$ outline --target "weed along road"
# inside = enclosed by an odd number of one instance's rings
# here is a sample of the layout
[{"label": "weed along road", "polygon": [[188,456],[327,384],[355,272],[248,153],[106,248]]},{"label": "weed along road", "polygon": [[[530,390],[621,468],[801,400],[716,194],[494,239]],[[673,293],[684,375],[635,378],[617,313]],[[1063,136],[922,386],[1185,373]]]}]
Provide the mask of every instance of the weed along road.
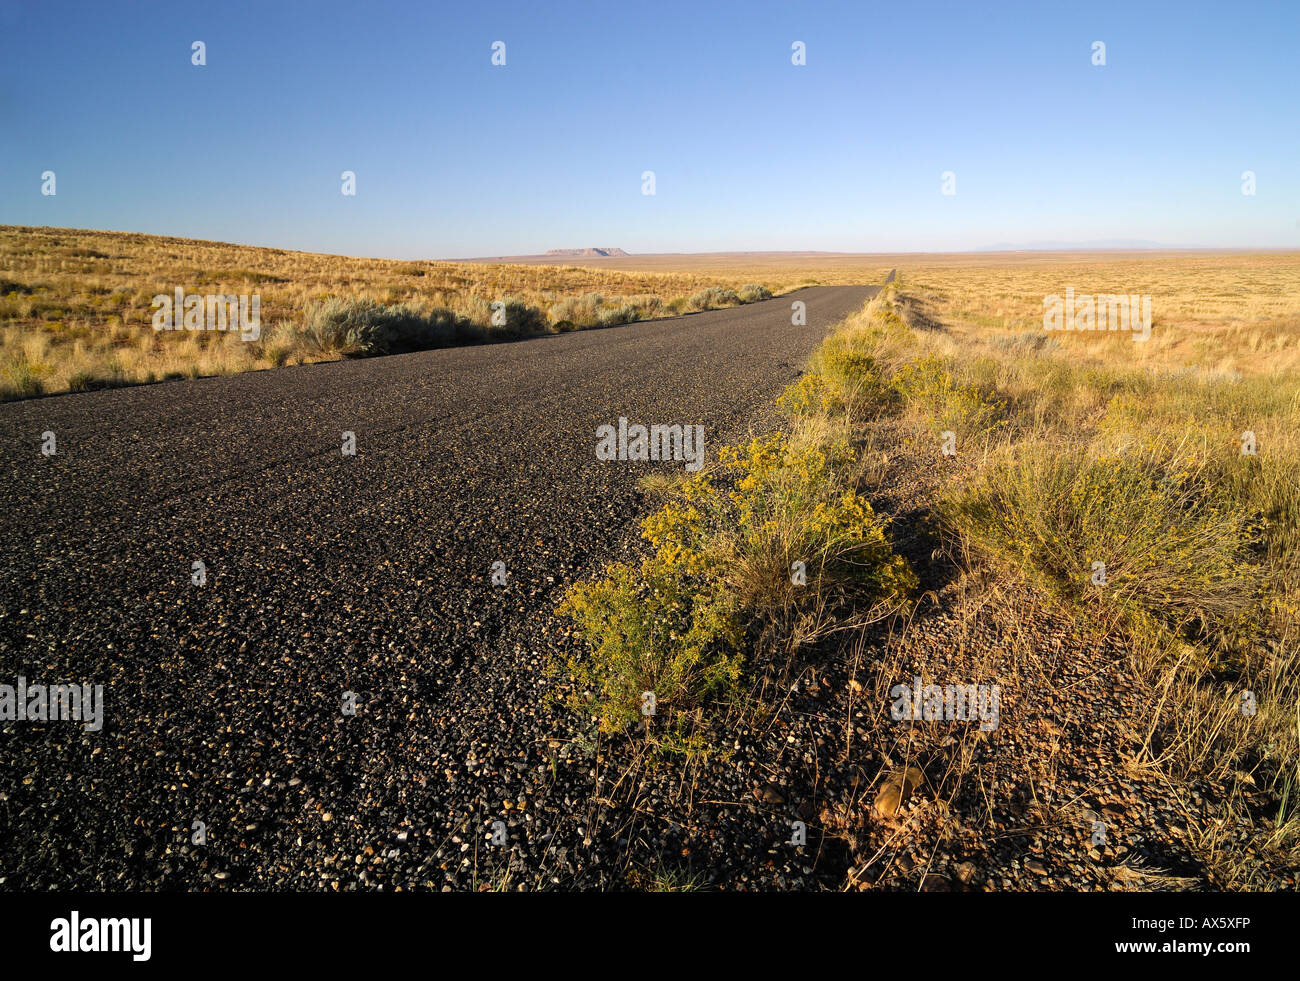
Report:
[{"label": "weed along road", "polygon": [[[679,426],[707,458],[769,420],[773,402],[831,326],[874,295],[872,287],[820,287],[749,305],[673,319],[522,341],[36,399],[1,405],[0,685],[23,689],[42,716],[0,720],[0,872],[6,888],[467,888],[510,865],[565,885],[601,885],[620,847],[616,830],[594,820],[597,759],[568,751],[589,723],[548,700],[547,660],[575,645],[551,613],[567,585],[628,554],[647,503],[635,481],[655,468],[681,467]],[[93,731],[53,697],[53,686],[103,686]],[[655,427],[656,462],[638,462],[638,426]],[[604,460],[597,455],[602,425],[618,431]],[[806,325],[792,325],[793,302],[806,303]]]}]

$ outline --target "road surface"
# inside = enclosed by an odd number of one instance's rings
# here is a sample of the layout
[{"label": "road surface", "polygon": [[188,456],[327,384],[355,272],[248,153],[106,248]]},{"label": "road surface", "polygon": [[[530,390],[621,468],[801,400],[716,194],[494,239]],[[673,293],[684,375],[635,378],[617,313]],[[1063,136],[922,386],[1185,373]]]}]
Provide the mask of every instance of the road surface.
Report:
[{"label": "road surface", "polygon": [[[554,765],[554,747],[579,737],[586,722],[547,702],[546,660],[567,641],[552,612],[565,587],[627,553],[648,503],[635,481],[655,465],[597,461],[595,428],[605,423],[703,424],[708,453],[771,420],[772,401],[796,375],[829,326],[862,306],[873,287],[822,287],[751,305],[668,320],[522,341],[54,397],[0,405],[0,550],[0,683],[104,685],[103,729],[87,733],[77,722],[0,721],[0,888],[333,888],[468,885],[461,846],[475,838],[467,823],[507,810],[512,853],[523,867],[557,869],[556,882],[586,883],[607,842],[581,825],[594,771],[575,754]],[[791,326],[791,302],[807,303],[807,326]],[[343,432],[355,433],[356,456],[342,454]],[[506,586],[492,585],[494,562],[504,563]],[[55,435],[56,455],[41,455],[46,432]],[[192,583],[195,561],[204,563],[206,582]],[[554,842],[577,842],[556,860]]]}]

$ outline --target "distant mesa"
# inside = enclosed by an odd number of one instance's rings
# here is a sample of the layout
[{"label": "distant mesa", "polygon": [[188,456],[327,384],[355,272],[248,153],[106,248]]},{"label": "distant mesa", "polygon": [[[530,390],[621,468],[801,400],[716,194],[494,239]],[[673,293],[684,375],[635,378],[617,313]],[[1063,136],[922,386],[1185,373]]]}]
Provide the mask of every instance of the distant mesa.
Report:
[{"label": "distant mesa", "polygon": [[560,257],[580,257],[584,258],[595,257],[622,257],[630,254],[620,248],[600,248],[590,247],[586,248],[558,249],[548,250],[544,255],[549,257],[553,256]]}]

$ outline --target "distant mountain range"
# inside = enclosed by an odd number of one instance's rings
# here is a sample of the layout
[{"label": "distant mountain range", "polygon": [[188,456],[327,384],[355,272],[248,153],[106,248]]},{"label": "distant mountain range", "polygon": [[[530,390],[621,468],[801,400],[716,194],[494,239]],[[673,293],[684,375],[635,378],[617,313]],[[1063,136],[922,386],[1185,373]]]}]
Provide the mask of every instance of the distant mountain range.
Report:
[{"label": "distant mountain range", "polygon": [[1049,241],[1037,241],[1025,243],[998,243],[980,248],[973,251],[1076,251],[1094,249],[1120,250],[1155,249],[1165,250],[1189,247],[1185,246],[1170,246],[1154,241],[1140,240],[1108,239],[1083,242]]},{"label": "distant mountain range", "polygon": [[589,247],[585,248],[557,249],[549,250],[544,254],[548,256],[579,257],[622,257],[630,254],[620,248],[607,247],[601,248]]}]

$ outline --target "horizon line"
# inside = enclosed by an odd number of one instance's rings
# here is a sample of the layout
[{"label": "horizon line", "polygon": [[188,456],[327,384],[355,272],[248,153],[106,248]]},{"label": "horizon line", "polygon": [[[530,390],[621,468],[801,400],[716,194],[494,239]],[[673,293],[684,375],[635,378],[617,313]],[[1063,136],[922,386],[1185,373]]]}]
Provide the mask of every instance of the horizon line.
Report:
[{"label": "horizon line", "polygon": [[[620,246],[626,254],[621,256],[570,256],[541,253],[507,253],[467,257],[448,256],[419,258],[327,252],[273,245],[124,229],[92,228],[46,225],[0,224],[0,229],[143,236],[152,238],[342,258],[403,262],[484,263],[514,259],[587,260],[595,261],[682,256],[841,256],[845,257],[979,255],[1028,253],[1140,253],[1203,252],[1226,253],[1300,253],[1300,245],[1285,246],[1167,245],[1162,244],[1098,245],[1059,243],[1040,245],[997,244],[964,249],[850,251],[829,249],[733,249],[729,250],[632,252]],[[616,248],[587,246],[577,248]]]}]

